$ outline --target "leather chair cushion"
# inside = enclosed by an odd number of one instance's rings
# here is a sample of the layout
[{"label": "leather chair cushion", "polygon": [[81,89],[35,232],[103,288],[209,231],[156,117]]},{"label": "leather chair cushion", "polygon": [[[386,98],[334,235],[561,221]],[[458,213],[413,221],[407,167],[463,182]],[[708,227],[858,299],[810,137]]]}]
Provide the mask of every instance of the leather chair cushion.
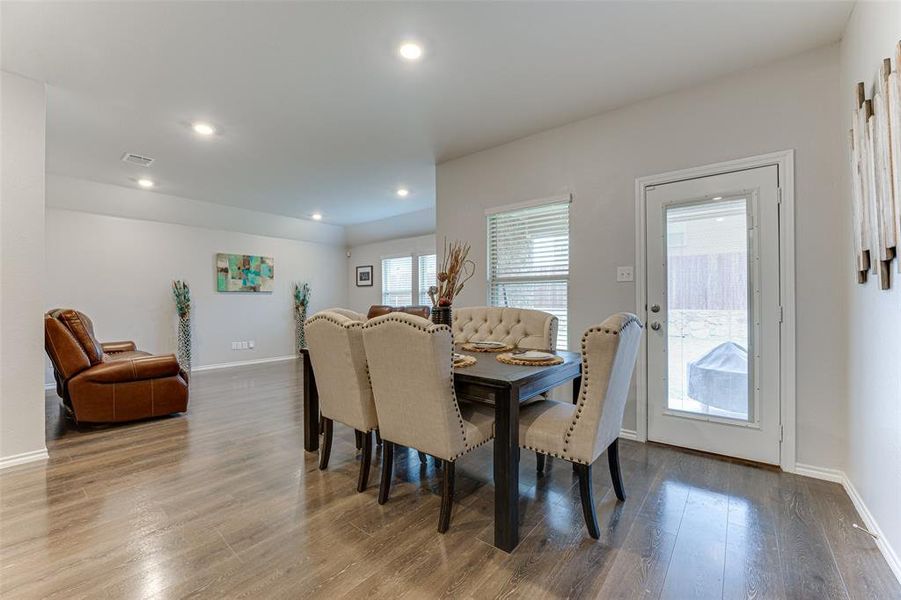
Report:
[{"label": "leather chair cushion", "polygon": [[160,355],[158,356],[143,356],[132,359],[111,360],[95,367],[82,374],[81,377],[96,383],[118,383],[173,376],[177,375],[181,371],[175,355]]},{"label": "leather chair cushion", "polygon": [[94,335],[92,323],[88,317],[82,313],[69,309],[59,312],[59,318],[66,326],[82,347],[93,366],[103,361],[103,350],[100,343],[97,340]]},{"label": "leather chair cushion", "polygon": [[428,319],[431,311],[430,307],[424,305],[404,306],[398,307],[387,305],[371,305],[366,318],[370,319],[392,313],[400,312],[417,316]]}]

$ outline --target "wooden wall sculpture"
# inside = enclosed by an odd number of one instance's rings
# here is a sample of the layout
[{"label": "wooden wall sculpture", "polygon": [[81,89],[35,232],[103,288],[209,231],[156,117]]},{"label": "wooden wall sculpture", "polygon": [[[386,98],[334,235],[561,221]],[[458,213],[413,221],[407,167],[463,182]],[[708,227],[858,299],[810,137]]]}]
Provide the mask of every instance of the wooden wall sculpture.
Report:
[{"label": "wooden wall sculpture", "polygon": [[[895,47],[894,60],[887,58],[880,64],[872,90],[872,98],[866,99],[867,84],[860,82],[855,89],[855,108],[852,112],[852,127],[849,133],[851,180],[851,198],[853,214],[855,263],[858,283],[866,283],[869,271],[878,276],[882,290],[891,287],[891,263],[901,251],[901,79],[898,74],[901,63],[901,40]],[[901,273],[901,257],[897,268]]]}]

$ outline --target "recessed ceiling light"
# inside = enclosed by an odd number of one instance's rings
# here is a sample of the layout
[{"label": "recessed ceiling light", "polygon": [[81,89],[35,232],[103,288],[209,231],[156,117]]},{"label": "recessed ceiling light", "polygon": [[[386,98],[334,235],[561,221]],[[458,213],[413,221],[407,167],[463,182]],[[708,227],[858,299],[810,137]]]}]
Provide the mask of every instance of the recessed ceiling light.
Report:
[{"label": "recessed ceiling light", "polygon": [[192,124],[193,131],[200,135],[205,136],[209,136],[214,135],[216,131],[215,127],[208,123],[204,122],[196,122]]},{"label": "recessed ceiling light", "polygon": [[423,53],[422,47],[418,44],[413,42],[405,42],[398,48],[399,55],[406,60],[411,61],[415,61],[420,59]]},{"label": "recessed ceiling light", "polygon": [[724,217],[718,217],[714,220],[716,220],[716,222],[724,222]]},{"label": "recessed ceiling light", "polygon": [[323,217],[322,214],[317,212],[312,214],[312,219],[317,221],[321,221]]},{"label": "recessed ceiling light", "polygon": [[721,196],[715,196],[717,197],[713,197],[712,200],[716,201],[721,200],[724,198]]},{"label": "recessed ceiling light", "polygon": [[155,183],[151,179],[147,178],[141,178],[137,180],[138,185],[143,188],[150,188],[154,187]]},{"label": "recessed ceiling light", "polygon": [[410,193],[408,189],[401,187],[402,188],[398,188],[396,192],[397,196],[402,197],[407,197]]}]

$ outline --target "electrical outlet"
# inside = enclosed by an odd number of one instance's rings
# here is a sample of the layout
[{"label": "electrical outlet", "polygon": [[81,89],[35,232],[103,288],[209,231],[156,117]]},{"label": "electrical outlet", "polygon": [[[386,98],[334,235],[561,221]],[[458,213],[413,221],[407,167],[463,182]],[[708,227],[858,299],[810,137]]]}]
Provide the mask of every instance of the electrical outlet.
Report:
[{"label": "electrical outlet", "polygon": [[632,266],[621,266],[617,268],[617,282],[630,282],[634,281],[634,270]]},{"label": "electrical outlet", "polygon": [[248,349],[248,342],[246,341],[242,341],[241,344],[241,349],[244,350]]},{"label": "electrical outlet", "polygon": [[231,344],[232,350],[238,350],[239,348],[239,343],[234,341]]},{"label": "electrical outlet", "polygon": [[250,349],[254,349],[255,345],[255,341],[254,340],[250,340],[248,343],[249,350]]}]

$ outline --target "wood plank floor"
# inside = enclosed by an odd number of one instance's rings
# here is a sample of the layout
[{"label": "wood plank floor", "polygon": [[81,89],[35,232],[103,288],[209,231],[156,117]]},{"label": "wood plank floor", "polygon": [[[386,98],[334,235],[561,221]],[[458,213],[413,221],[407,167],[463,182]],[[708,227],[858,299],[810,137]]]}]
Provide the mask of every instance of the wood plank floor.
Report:
[{"label": "wood plank floor", "polygon": [[551,460],[545,477],[536,477],[534,454],[523,452],[521,479],[522,544],[510,555],[491,547],[493,505],[489,447],[483,447],[458,463],[457,503],[448,534],[436,534],[440,493],[434,464],[421,465],[415,452],[399,452],[390,503],[377,505],[377,464],[366,493],[354,493],[358,464],[352,432],[338,424],[329,470],[320,473],[316,456],[302,451],[301,368],[293,361],[195,374],[187,415],[115,427],[74,429],[60,418],[56,396],[48,397],[49,464],[18,467],[0,473],[0,596],[6,598],[510,598],[901,598],[901,589],[871,539],[850,527],[860,519],[840,486],[650,444],[625,442],[620,446],[628,501],[617,503],[602,458],[596,470],[595,492],[602,536],[593,542],[584,528],[576,483],[568,463]]}]

